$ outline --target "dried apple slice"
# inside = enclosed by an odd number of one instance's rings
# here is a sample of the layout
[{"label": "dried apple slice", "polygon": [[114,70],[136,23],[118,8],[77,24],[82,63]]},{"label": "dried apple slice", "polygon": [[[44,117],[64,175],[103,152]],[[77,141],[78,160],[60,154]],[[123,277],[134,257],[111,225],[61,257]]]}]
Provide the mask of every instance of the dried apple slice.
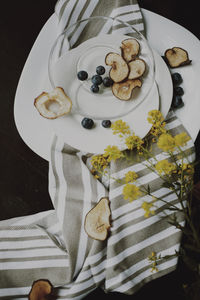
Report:
[{"label": "dried apple slice", "polygon": [[111,79],[115,82],[120,82],[127,78],[129,73],[129,68],[126,62],[122,57],[122,56],[116,53],[112,52],[111,52],[107,54],[105,60],[106,65],[108,65],[112,67],[109,74]]},{"label": "dried apple slice", "polygon": [[138,54],[140,50],[140,45],[137,40],[133,38],[129,38],[122,41],[121,46],[122,57],[124,58],[126,62],[129,62],[135,58]]},{"label": "dried apple slice", "polygon": [[114,96],[121,100],[126,100],[124,101],[130,100],[132,95],[133,89],[137,87],[141,87],[142,85],[142,83],[140,79],[132,79],[119,83],[114,83],[112,87],[112,92]]},{"label": "dried apple slice", "polygon": [[136,79],[142,76],[144,73],[146,69],[146,64],[144,60],[137,58],[139,59],[136,59],[128,63],[128,65],[130,70],[129,74],[128,79]]},{"label": "dried apple slice", "polygon": [[49,297],[51,297],[53,289],[53,287],[50,281],[45,279],[39,279],[41,280],[34,281],[30,292],[28,298],[30,300],[43,300],[52,299]]},{"label": "dried apple slice", "polygon": [[[72,107],[72,101],[65,93],[62,87],[56,87],[53,91],[49,93],[43,92],[35,99],[34,104],[37,109],[42,116],[49,119],[55,119],[70,112]],[[51,109],[51,104],[54,103],[58,104],[58,106],[55,110]]]},{"label": "dried apple slice", "polygon": [[85,218],[85,222],[84,227],[86,232],[91,238],[102,241],[106,239],[108,234],[108,231],[111,225],[110,224],[110,216],[111,214],[109,204],[109,199],[106,197],[102,198],[101,198],[99,202],[88,212]]},{"label": "dried apple slice", "polygon": [[187,65],[191,63],[191,60],[189,59],[188,52],[185,50],[179,47],[174,47],[170,49],[168,49],[166,50],[164,55],[167,61],[167,62],[171,68],[174,68],[179,67],[185,65]]}]

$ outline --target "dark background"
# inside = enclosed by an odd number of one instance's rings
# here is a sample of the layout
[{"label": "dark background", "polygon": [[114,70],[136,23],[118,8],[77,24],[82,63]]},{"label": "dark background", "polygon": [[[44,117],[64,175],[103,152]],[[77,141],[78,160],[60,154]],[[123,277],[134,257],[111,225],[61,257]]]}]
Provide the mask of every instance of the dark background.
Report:
[{"label": "dark background", "polygon": [[[51,201],[48,192],[48,162],[41,158],[30,149],[26,145],[20,137],[15,126],[13,114],[13,107],[15,94],[19,78],[27,57],[38,34],[45,23],[53,13],[56,0],[19,0],[17,1],[2,1],[0,11],[0,82],[0,146],[0,220],[7,219],[13,217],[31,214],[52,208]],[[200,18],[199,1],[192,0],[188,1],[170,0],[138,0],[140,6],[147,9],[164,16],[178,23],[188,29],[200,39]],[[185,299],[181,290],[183,272],[180,266],[177,271],[151,283],[144,288],[131,298],[135,300],[152,299],[172,299],[181,300]],[[87,298],[89,299],[97,295],[110,298],[120,296],[115,294],[104,295],[101,291],[98,290]],[[200,137],[198,136],[195,144],[198,155],[199,151]],[[197,168],[195,176],[195,182],[200,180],[199,172]],[[127,298],[124,295],[120,298]]]}]

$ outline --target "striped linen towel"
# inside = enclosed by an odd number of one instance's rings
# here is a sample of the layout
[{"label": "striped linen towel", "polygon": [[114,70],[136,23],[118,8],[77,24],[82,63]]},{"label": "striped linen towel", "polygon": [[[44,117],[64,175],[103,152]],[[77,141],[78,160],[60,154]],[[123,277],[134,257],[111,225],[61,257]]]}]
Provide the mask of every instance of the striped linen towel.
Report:
[{"label": "striped linen towel", "polygon": [[[149,254],[155,251],[162,256],[172,254],[179,249],[181,236],[181,232],[162,218],[165,205],[160,201],[155,214],[146,219],[140,205],[146,198],[142,197],[130,203],[124,200],[122,194],[123,184],[112,180],[106,185],[92,175],[90,171],[90,163],[91,155],[79,151],[64,143],[59,137],[55,136],[52,143],[49,167],[49,191],[55,210],[52,210],[29,216],[12,219],[0,222],[0,299],[26,299],[33,281],[41,278],[50,280],[54,287],[55,299],[81,299],[98,287],[103,288],[106,292],[115,291],[126,294],[132,294],[151,280],[167,274],[176,268],[178,258],[174,257],[166,261],[161,261],[158,266],[158,272],[152,274],[147,258]],[[66,25],[66,20],[73,23],[79,18],[102,14],[122,17],[127,21],[131,20],[143,30],[143,23],[139,8],[136,1],[109,1],[59,0],[55,9],[59,19],[58,27],[61,32]],[[110,163],[110,175],[121,180],[128,171],[135,171],[139,176],[139,185],[149,184],[155,196],[160,197],[167,201],[177,204],[177,197],[172,191],[161,186],[160,178],[145,167],[143,163],[135,162],[131,165],[122,160]],[[104,196],[109,196],[112,219],[112,225],[109,238],[102,242],[89,238],[85,232],[84,227],[85,214]],[[172,111],[166,118],[167,128],[174,134],[186,131]],[[184,150],[191,152],[187,159],[194,160],[194,146],[191,139]],[[155,146],[154,153],[159,159],[163,158],[163,153]],[[183,217],[179,214],[179,221],[184,223]]]}]

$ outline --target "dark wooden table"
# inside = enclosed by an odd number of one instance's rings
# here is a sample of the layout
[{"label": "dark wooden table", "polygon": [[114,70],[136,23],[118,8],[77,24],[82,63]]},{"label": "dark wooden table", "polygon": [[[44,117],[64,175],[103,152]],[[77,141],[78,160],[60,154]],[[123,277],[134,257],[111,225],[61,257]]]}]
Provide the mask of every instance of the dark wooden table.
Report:
[{"label": "dark wooden table", "polygon": [[[46,210],[52,208],[51,201],[48,192],[48,162],[37,155],[29,148],[28,148],[19,135],[15,126],[13,112],[14,99],[18,81],[27,57],[32,46],[39,32],[47,20],[53,14],[56,0],[20,0],[18,1],[4,1],[1,7],[0,18],[0,38],[1,42],[0,51],[0,60],[1,64],[0,73],[0,101],[1,105],[0,112],[0,214],[0,220],[31,214]],[[194,0],[187,1],[175,0],[139,0],[140,6],[147,9],[164,16],[180,24],[192,32],[200,39],[200,23],[198,1]],[[180,277],[180,270],[179,270],[151,283],[132,297],[134,300],[151,299],[179,299],[184,300],[180,287],[181,283]],[[87,298],[88,299],[97,295],[108,297],[119,297],[119,295],[106,295],[102,292],[98,290]],[[199,134],[195,143],[198,155],[199,151],[200,137]],[[195,182],[200,180],[199,169],[197,168],[195,176]],[[120,298],[127,298],[124,295]]]}]

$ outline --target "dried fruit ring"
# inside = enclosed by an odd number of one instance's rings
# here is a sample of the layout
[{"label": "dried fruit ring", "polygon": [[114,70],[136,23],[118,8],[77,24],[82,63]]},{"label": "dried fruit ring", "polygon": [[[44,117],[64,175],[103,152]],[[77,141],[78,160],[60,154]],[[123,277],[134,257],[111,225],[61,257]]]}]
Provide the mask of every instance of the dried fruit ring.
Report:
[{"label": "dried fruit ring", "polygon": [[[55,119],[63,115],[67,114],[71,111],[72,103],[71,99],[65,94],[64,90],[60,87],[56,87],[53,91],[49,93],[43,92],[35,99],[34,104],[37,109],[42,116],[49,119]],[[58,108],[54,111],[50,109],[50,105],[52,102],[56,102],[58,104]]]}]

